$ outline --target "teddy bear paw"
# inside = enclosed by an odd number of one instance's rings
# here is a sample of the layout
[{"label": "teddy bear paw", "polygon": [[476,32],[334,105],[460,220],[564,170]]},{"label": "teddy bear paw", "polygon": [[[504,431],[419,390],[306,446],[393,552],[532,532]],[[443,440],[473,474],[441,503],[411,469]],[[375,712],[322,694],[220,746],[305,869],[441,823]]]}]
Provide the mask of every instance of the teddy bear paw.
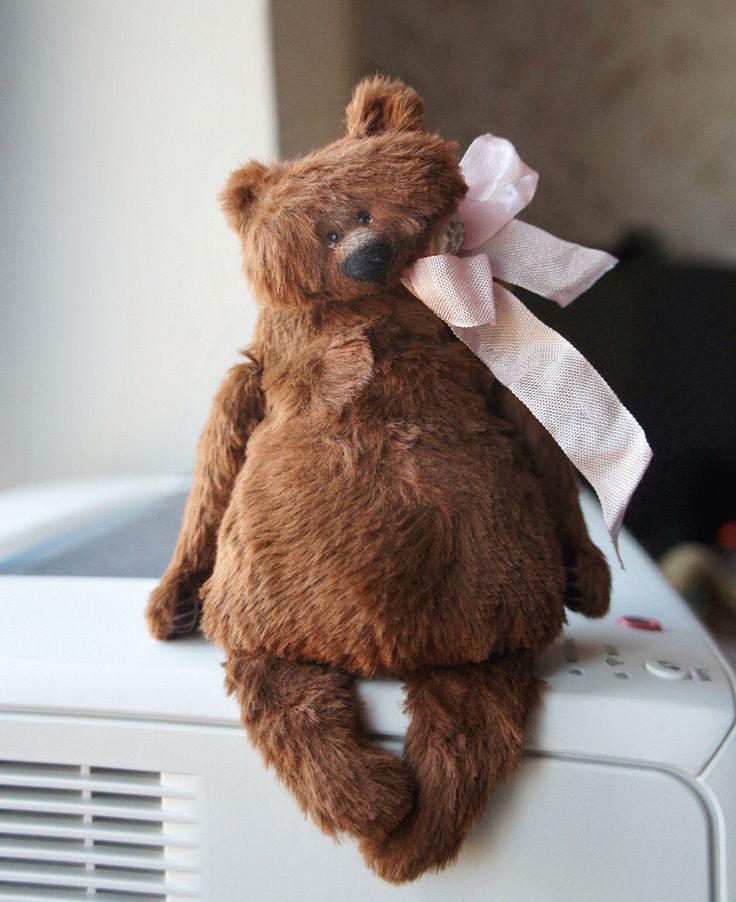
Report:
[{"label": "teddy bear paw", "polygon": [[163,582],[151,593],[146,610],[146,620],[150,634],[156,639],[165,640],[193,633],[197,629],[201,616],[201,604],[197,591],[189,585]]},{"label": "teddy bear paw", "polygon": [[567,584],[565,599],[565,604],[570,610],[578,611],[588,617],[596,618],[604,616],[608,610],[610,601],[611,581],[610,570],[604,557],[598,548],[591,544],[589,547],[577,549],[566,564]]}]

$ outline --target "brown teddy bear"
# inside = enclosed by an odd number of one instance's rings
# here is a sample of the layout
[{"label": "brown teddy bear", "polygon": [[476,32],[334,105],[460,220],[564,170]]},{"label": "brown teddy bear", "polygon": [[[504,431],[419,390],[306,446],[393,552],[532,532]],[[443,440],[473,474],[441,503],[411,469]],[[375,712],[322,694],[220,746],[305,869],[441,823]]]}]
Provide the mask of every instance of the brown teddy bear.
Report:
[{"label": "brown teddy bear", "polygon": [[[452,861],[465,834],[479,818],[492,788],[509,774],[521,755],[525,720],[541,693],[533,658],[562,628],[565,606],[595,617],[608,610],[610,579],[607,563],[586,535],[573,468],[546,431],[437,316],[401,285],[400,273],[440,243],[466,190],[453,144],[424,130],[422,100],[402,83],[376,77],[359,83],[347,109],[347,136],[301,159],[267,166],[252,161],[231,175],[221,199],[228,221],[242,240],[245,271],[260,305],[258,325],[246,361],[232,369],[214,402],[200,445],[193,485],[174,557],[147,607],[148,628],[160,640],[193,631],[202,615],[204,632],[226,651],[227,690],[237,696],[248,735],[309,815],[328,835],[345,831],[357,838],[366,861],[384,880],[403,882]],[[388,675],[404,681],[410,722],[402,760],[372,744],[363,732],[354,678]]]}]

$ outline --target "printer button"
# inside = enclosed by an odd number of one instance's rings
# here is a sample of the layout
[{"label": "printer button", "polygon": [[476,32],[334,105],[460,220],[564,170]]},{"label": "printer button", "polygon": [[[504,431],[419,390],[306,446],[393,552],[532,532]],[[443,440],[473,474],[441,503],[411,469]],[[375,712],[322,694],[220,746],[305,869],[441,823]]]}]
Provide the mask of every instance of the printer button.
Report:
[{"label": "printer button", "polygon": [[660,622],[653,618],[629,615],[617,618],[617,623],[621,626],[632,629],[659,632],[663,630]]},{"label": "printer button", "polygon": [[675,662],[667,660],[660,659],[647,661],[644,666],[649,673],[660,678],[670,680],[687,680],[691,678],[691,673],[689,669]]}]

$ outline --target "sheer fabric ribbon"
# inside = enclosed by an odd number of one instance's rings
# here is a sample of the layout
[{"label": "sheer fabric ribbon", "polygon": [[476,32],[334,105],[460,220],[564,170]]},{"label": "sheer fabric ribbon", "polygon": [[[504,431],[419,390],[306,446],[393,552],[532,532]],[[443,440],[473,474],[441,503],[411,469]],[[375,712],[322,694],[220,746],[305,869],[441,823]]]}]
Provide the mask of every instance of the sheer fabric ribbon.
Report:
[{"label": "sheer fabric ribbon", "polygon": [[565,307],[615,265],[617,259],[606,253],[567,242],[514,218],[533,199],[539,176],[521,160],[511,142],[488,134],[475,139],[460,163],[469,190],[458,209],[466,233],[458,255],[446,254],[421,258],[401,275],[404,285],[450,326],[453,331],[522,402],[543,425],[598,494],[605,523],[618,555],[618,535],[626,508],[653,455],[641,427],[590,363],[564,338],[541,322],[497,280],[526,288]]}]

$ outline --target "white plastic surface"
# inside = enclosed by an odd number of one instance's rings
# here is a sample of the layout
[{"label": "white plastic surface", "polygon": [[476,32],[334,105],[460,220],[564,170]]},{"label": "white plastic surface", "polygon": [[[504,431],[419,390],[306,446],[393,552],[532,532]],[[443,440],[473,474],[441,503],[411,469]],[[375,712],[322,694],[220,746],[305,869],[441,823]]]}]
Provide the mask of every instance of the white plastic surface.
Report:
[{"label": "white plastic surface", "polygon": [[161,724],[77,718],[31,718],[0,713],[0,735],[5,758],[76,764],[160,771],[195,775],[197,805],[191,862],[196,868],[190,879],[201,902],[319,902],[348,899],[352,902],[486,902],[707,902],[711,897],[709,820],[696,788],[670,774],[649,769],[558,759],[527,758],[512,781],[496,791],[479,825],[468,836],[454,865],[439,874],[428,874],[408,886],[394,887],[381,881],[364,867],[356,845],[349,840],[337,845],[303,818],[291,797],[253,751],[238,727]]},{"label": "white plastic surface", "polygon": [[156,642],[147,633],[143,617],[146,598],[155,584],[153,580],[0,576],[0,607],[6,628],[0,632],[0,710],[30,710],[42,712],[73,713],[201,722],[238,723],[237,707],[223,693],[222,653],[199,636],[168,643]]},{"label": "white plastic surface", "polygon": [[7,490],[0,493],[0,559],[7,558],[35,544],[54,538],[86,523],[121,509],[187,489],[190,481],[184,477],[155,475],[147,476],[132,476],[113,479],[96,479],[35,484]]}]

